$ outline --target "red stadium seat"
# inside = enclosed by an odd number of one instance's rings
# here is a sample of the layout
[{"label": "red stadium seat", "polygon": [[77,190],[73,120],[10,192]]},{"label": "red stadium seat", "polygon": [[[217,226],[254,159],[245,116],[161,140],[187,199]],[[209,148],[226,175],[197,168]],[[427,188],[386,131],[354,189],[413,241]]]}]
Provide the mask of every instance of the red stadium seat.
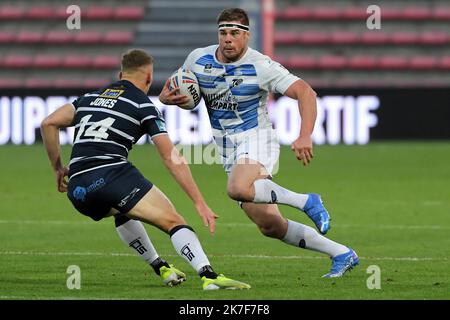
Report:
[{"label": "red stadium seat", "polygon": [[415,56],[417,57],[412,57],[409,62],[409,65],[411,69],[421,69],[419,70],[428,69],[435,69],[438,64],[438,62],[436,58],[431,56]]},{"label": "red stadium seat", "polygon": [[438,67],[441,69],[446,70],[450,70],[450,56],[443,56],[445,57],[441,57],[439,63]]},{"label": "red stadium seat", "polygon": [[303,7],[291,7],[284,10],[278,11],[277,11],[275,15],[276,19],[289,20],[305,20],[310,19],[313,17],[313,13],[309,8]]},{"label": "red stadium seat", "polygon": [[131,32],[123,31],[110,31],[105,34],[103,38],[103,42],[109,44],[128,44],[132,43],[133,38],[133,34]]},{"label": "red stadium seat", "polygon": [[406,58],[401,56],[384,56],[379,59],[378,67],[382,69],[387,69],[392,70],[403,69],[407,67],[408,66],[408,62]]},{"label": "red stadium seat", "polygon": [[110,83],[112,80],[108,78],[103,78],[105,79],[86,79],[83,83],[83,87],[87,89],[95,89],[100,88]]},{"label": "red stadium seat", "polygon": [[145,14],[145,9],[142,7],[135,7],[126,6],[122,7],[119,7],[115,9],[114,14],[114,18],[120,20],[139,20],[143,18]]},{"label": "red stadium seat", "polygon": [[340,56],[323,56],[318,59],[318,67],[324,69],[342,69],[346,67],[348,62],[347,61],[346,57]]},{"label": "red stadium seat", "polygon": [[102,34],[100,32],[94,31],[82,31],[77,33],[74,37],[74,41],[75,43],[86,44],[96,44],[100,43],[102,38]]},{"label": "red stadium seat", "polygon": [[450,41],[450,34],[443,32],[428,32],[421,34],[419,37],[419,41],[421,44],[434,45],[440,45],[445,44]]},{"label": "red stadium seat", "polygon": [[390,39],[393,44],[401,45],[406,44],[416,44],[418,41],[419,36],[415,33],[409,32],[396,32],[391,35]]},{"label": "red stadium seat", "polygon": [[0,7],[0,20],[18,20],[24,18],[24,15],[25,11],[23,8],[9,5],[5,5]]},{"label": "red stadium seat", "polygon": [[67,19],[71,14],[72,13],[67,13],[67,7],[59,7],[55,9],[54,16],[59,19]]},{"label": "red stadium seat", "polygon": [[369,56],[354,56],[349,59],[349,67],[353,69],[375,69],[377,64],[377,61],[375,57]]},{"label": "red stadium seat", "polygon": [[369,31],[362,34],[361,39],[361,43],[364,44],[372,44],[370,45],[384,44],[388,42],[389,37],[386,33],[378,31]]},{"label": "red stadium seat", "polygon": [[120,61],[119,57],[114,56],[100,55],[95,57],[92,64],[93,68],[104,69],[109,69],[118,68],[120,65]]},{"label": "red stadium seat", "polygon": [[433,10],[433,14],[432,15],[434,20],[450,20],[450,7],[437,7]]},{"label": "red stadium seat", "polygon": [[61,44],[70,43],[73,41],[74,35],[71,31],[67,30],[69,31],[51,31],[46,34],[45,33],[44,40],[42,40],[46,43],[57,44]]},{"label": "red stadium seat", "polygon": [[325,44],[330,42],[330,38],[329,34],[321,32],[313,31],[309,31],[299,34],[297,37],[297,41],[298,43],[307,44]]},{"label": "red stadium seat", "polygon": [[88,56],[84,55],[68,55],[63,59],[62,66],[65,68],[77,68],[75,69],[82,68],[90,68],[92,64],[92,58]]},{"label": "red stadium seat", "polygon": [[359,36],[356,32],[350,31],[335,31],[337,32],[333,32],[330,36],[330,42],[336,44],[353,44],[359,42]]},{"label": "red stadium seat", "polygon": [[381,19],[391,20],[395,20],[402,19],[403,15],[403,13],[401,9],[393,8],[387,8],[383,6],[383,7],[381,11]]},{"label": "red stadium seat", "polygon": [[12,55],[5,57],[5,58],[3,63],[6,68],[28,68],[32,66],[32,57],[28,56],[18,55]]},{"label": "red stadium seat", "polygon": [[7,44],[11,43],[14,39],[14,34],[12,32],[4,31],[0,31],[0,44]]},{"label": "red stadium seat", "polygon": [[66,89],[71,88],[81,88],[82,86],[82,81],[74,79],[61,78],[57,78],[53,83],[53,87],[56,88],[62,88]]},{"label": "red stadium seat", "polygon": [[287,63],[287,67],[289,67],[297,69],[313,69],[317,67],[317,61],[315,57],[303,56],[295,56],[288,59]]},{"label": "red stadium seat", "polygon": [[322,20],[331,20],[338,19],[342,17],[342,13],[338,8],[326,7],[318,7],[320,8],[316,8],[313,12],[313,16],[315,19]]},{"label": "red stadium seat", "polygon": [[21,88],[22,86],[22,81],[19,79],[12,79],[8,77],[9,78],[0,78],[0,88],[4,89],[13,88]]},{"label": "red stadium seat", "polygon": [[56,11],[54,7],[42,6],[43,7],[39,6],[37,7],[33,7],[28,10],[25,14],[25,18],[30,19],[51,19],[56,17]]},{"label": "red stadium seat", "polygon": [[52,86],[52,85],[51,81],[47,79],[37,78],[29,78],[31,79],[26,79],[24,82],[24,86],[27,88],[33,89],[40,88],[51,88]]},{"label": "red stadium seat", "polygon": [[350,8],[345,8],[342,12],[342,17],[343,19],[354,20],[366,20],[369,15],[369,13],[367,13],[366,8],[360,7],[348,7]]},{"label": "red stadium seat", "polygon": [[274,42],[277,44],[294,44],[298,42],[298,38],[296,34],[288,32],[276,32],[274,36]]},{"label": "red stadium seat", "polygon": [[96,6],[92,6],[84,10],[82,10],[82,18],[85,18],[91,20],[109,20],[113,18],[114,14],[114,10],[112,7]]},{"label": "red stadium seat", "polygon": [[408,8],[404,8],[402,14],[402,18],[406,20],[426,20],[431,18],[432,14],[431,10],[426,7],[406,7]]},{"label": "red stadium seat", "polygon": [[62,58],[58,56],[50,55],[36,55],[34,59],[33,66],[36,68],[45,68],[43,69],[50,68],[56,68],[61,66],[62,64]]},{"label": "red stadium seat", "polygon": [[37,43],[41,42],[43,38],[43,34],[41,32],[27,31],[21,31],[16,37],[15,41],[18,43],[22,43],[26,44],[31,43]]}]

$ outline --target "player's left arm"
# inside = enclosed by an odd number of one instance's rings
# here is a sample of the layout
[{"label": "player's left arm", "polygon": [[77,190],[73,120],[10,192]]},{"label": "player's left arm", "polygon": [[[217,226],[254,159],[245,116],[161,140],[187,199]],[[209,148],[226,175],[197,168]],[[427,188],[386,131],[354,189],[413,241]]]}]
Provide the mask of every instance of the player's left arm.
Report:
[{"label": "player's left arm", "polygon": [[61,158],[61,151],[59,137],[59,129],[71,126],[75,117],[75,109],[73,105],[69,103],[64,105],[46,117],[41,124],[41,133],[44,145],[49,159],[56,176],[57,184],[57,188],[59,192],[67,192],[67,182],[65,178],[68,174],[68,168],[63,165]]},{"label": "player's left arm", "polygon": [[299,79],[290,85],[284,94],[289,97],[298,101],[298,105],[301,118],[301,125],[299,137],[292,143],[291,148],[294,152],[298,160],[302,161],[305,166],[309,164],[313,157],[313,145],[311,136],[313,131],[317,115],[316,92],[312,89],[310,85],[301,79]]}]

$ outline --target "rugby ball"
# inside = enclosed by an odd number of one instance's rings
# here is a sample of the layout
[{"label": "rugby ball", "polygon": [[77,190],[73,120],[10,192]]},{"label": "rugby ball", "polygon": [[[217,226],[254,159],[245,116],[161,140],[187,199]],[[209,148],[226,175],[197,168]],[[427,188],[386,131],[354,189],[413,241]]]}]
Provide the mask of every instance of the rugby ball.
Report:
[{"label": "rugby ball", "polygon": [[199,86],[197,78],[193,72],[187,69],[180,68],[172,74],[170,78],[169,85],[169,89],[172,90],[175,88],[179,88],[179,92],[181,95],[185,95],[189,98],[189,102],[183,105],[178,105],[179,107],[187,110],[191,110],[195,108],[199,104],[201,99],[201,95]]}]

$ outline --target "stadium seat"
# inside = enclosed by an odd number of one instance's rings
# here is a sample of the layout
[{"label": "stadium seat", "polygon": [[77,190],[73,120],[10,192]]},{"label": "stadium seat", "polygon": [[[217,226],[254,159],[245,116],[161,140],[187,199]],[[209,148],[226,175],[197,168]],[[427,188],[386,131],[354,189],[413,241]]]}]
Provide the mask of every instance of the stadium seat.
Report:
[{"label": "stadium seat", "polygon": [[86,79],[83,83],[83,87],[87,89],[95,89],[100,88],[112,82],[112,79],[106,78],[102,78],[104,79]]},{"label": "stadium seat", "polygon": [[408,62],[406,58],[402,56],[384,56],[379,59],[378,66],[381,69],[387,69],[391,70],[402,69],[406,68],[408,66]]},{"label": "stadium seat", "polygon": [[431,10],[426,7],[407,7],[403,9],[402,15],[402,19],[407,20],[426,20],[431,18],[432,14]]},{"label": "stadium seat", "polygon": [[41,42],[43,38],[43,34],[41,32],[29,31],[21,31],[16,37],[15,39],[16,43],[28,44],[37,43]]},{"label": "stadium seat", "polygon": [[128,44],[132,43],[133,38],[133,34],[131,32],[123,31],[110,31],[105,34],[103,38],[103,42],[109,44]]},{"label": "stadium seat", "polygon": [[72,32],[68,31],[51,31],[44,35],[44,39],[42,40],[46,43],[53,44],[64,44],[71,43],[73,40],[74,36]]},{"label": "stadium seat", "polygon": [[436,58],[432,56],[415,56],[417,57],[412,57],[409,62],[409,65],[411,69],[419,70],[430,69],[435,69],[438,64],[438,62]]},{"label": "stadium seat", "polygon": [[303,56],[295,56],[288,59],[287,63],[288,67],[294,68],[297,69],[312,69],[316,68],[317,64],[317,60],[315,57]]},{"label": "stadium seat", "polygon": [[304,20],[311,19],[313,16],[313,12],[309,8],[301,7],[289,7],[291,8],[287,8],[284,10],[280,10],[276,11],[275,16],[276,19],[287,20]]},{"label": "stadium seat", "polygon": [[0,31],[0,44],[8,44],[14,40],[14,34],[12,32],[6,31]]},{"label": "stadium seat", "polygon": [[0,7],[0,20],[18,20],[23,18],[24,16],[25,11],[22,7],[7,5],[5,5]]},{"label": "stadium seat", "polygon": [[63,68],[75,68],[73,69],[82,68],[90,68],[92,64],[92,58],[86,55],[69,55],[65,57],[64,58],[62,64]]},{"label": "stadium seat", "polygon": [[418,41],[418,36],[416,33],[410,32],[395,32],[391,34],[390,38],[390,42],[397,45],[412,44],[416,44]]},{"label": "stadium seat", "polygon": [[370,31],[362,34],[360,39],[362,44],[368,44],[372,45],[385,44],[387,43],[389,38],[388,34],[385,33],[380,31]]},{"label": "stadium seat", "polygon": [[52,55],[47,55],[41,54],[43,55],[36,55],[33,62],[33,67],[38,68],[56,68],[61,66],[62,64],[62,58],[58,56]]},{"label": "stadium seat", "polygon": [[336,31],[330,34],[330,42],[336,44],[353,44],[359,42],[359,36],[356,32],[350,31]]},{"label": "stadium seat", "polygon": [[341,69],[346,67],[348,62],[345,56],[323,56],[318,59],[318,67],[324,69]]},{"label": "stadium seat", "polygon": [[383,5],[382,12],[382,19],[385,20],[397,20],[402,19],[403,15],[403,13],[401,9],[385,7]]},{"label": "stadium seat", "polygon": [[450,56],[443,56],[442,58],[441,56],[438,67],[443,70],[450,70]]},{"label": "stadium seat", "polygon": [[298,38],[296,34],[289,32],[276,32],[274,35],[274,43],[279,44],[294,44],[298,42]]},{"label": "stadium seat", "polygon": [[310,31],[299,34],[297,37],[297,42],[303,44],[325,44],[330,42],[330,38],[329,34],[322,32],[313,31]]},{"label": "stadium seat", "polygon": [[115,9],[114,14],[114,18],[118,20],[139,20],[143,18],[145,13],[145,9],[142,7],[123,6],[125,7],[119,7]]},{"label": "stadium seat", "polygon": [[371,56],[354,56],[349,59],[349,67],[353,69],[373,69],[377,66],[377,61],[375,57]]},{"label": "stadium seat", "polygon": [[29,78],[31,79],[26,79],[24,82],[24,86],[27,88],[33,89],[40,88],[51,88],[52,86],[52,85],[51,81],[47,79],[37,78]]},{"label": "stadium seat", "polygon": [[54,7],[44,6],[35,6],[37,7],[32,7],[28,10],[25,13],[24,17],[28,19],[51,19],[56,17],[55,13],[56,13],[55,9]]},{"label": "stadium seat", "polygon": [[82,31],[77,33],[74,37],[74,41],[75,43],[84,44],[96,44],[100,43],[102,38],[102,34],[100,32],[94,31]]},{"label": "stadium seat", "polygon": [[366,8],[358,7],[351,7],[343,9],[342,13],[342,17],[343,19],[354,20],[366,20],[369,15],[369,13],[367,13]]},{"label": "stadium seat", "polygon": [[313,13],[313,17],[318,20],[331,20],[338,19],[342,17],[342,13],[341,12],[338,8],[328,7],[319,7],[314,9]]},{"label": "stadium seat", "polygon": [[82,85],[82,81],[74,79],[61,78],[57,78],[53,83],[53,87],[56,88],[62,88],[66,89],[71,88],[80,88]]},{"label": "stadium seat", "polygon": [[436,7],[433,11],[432,16],[434,20],[450,20],[450,7]]},{"label": "stadium seat", "polygon": [[450,34],[443,32],[424,32],[426,33],[422,33],[419,37],[419,41],[421,44],[430,45],[441,45],[450,42]]},{"label": "stadium seat", "polygon": [[108,20],[112,19],[114,14],[114,10],[112,7],[104,6],[92,6],[82,11],[82,18],[85,18],[89,20]]},{"label": "stadium seat", "polygon": [[120,65],[120,61],[119,57],[113,56],[104,55],[100,55],[95,57],[92,64],[93,68],[104,69],[111,69],[118,68]]},{"label": "stadium seat", "polygon": [[18,88],[22,87],[22,81],[19,79],[13,79],[9,77],[7,78],[0,78],[0,88],[4,89],[13,88]]},{"label": "stadium seat", "polygon": [[5,67],[6,68],[28,68],[32,66],[32,57],[28,56],[18,55],[12,55],[5,57],[5,58],[3,63]]}]

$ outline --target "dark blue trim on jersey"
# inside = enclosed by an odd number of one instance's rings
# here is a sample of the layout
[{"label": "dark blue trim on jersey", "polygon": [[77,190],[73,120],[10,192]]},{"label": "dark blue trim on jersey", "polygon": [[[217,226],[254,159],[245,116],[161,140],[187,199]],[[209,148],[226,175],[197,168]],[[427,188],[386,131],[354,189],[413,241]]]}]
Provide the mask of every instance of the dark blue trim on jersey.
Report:
[{"label": "dark blue trim on jersey", "polygon": [[226,75],[229,76],[231,75],[236,76],[257,76],[256,70],[253,64],[243,64],[241,65],[224,65],[226,71]]},{"label": "dark blue trim on jersey", "polygon": [[210,53],[199,58],[195,63],[202,66],[211,65],[212,68],[221,69],[223,69],[223,65],[217,63],[214,58]]},{"label": "dark blue trim on jersey", "polygon": [[241,85],[234,87],[230,88],[232,94],[238,96],[247,96],[254,95],[259,93],[260,89],[259,85],[255,84],[241,84]]}]

